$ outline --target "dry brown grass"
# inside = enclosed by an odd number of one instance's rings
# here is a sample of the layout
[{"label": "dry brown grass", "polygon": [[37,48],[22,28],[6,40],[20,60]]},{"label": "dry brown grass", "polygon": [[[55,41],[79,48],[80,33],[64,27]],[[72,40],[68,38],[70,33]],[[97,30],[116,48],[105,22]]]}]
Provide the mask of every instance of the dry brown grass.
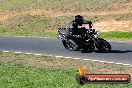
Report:
[{"label": "dry brown grass", "polygon": [[[102,2],[101,0],[97,1],[96,0],[90,1],[91,2],[85,4],[85,0],[75,0],[74,3],[75,4],[70,4],[70,0],[66,1],[67,0],[62,1],[58,1],[54,2],[55,6],[56,7],[49,6],[53,4],[53,3],[49,4],[47,3],[50,2],[52,1],[43,1],[46,2],[48,6],[48,8],[45,7],[45,3],[41,8],[41,0],[40,1],[32,2],[29,3],[29,5],[33,4],[32,6],[26,7],[26,4],[25,5],[25,7],[17,8],[17,2],[12,2],[14,6],[14,9],[12,6],[11,8],[7,7],[7,9],[1,9],[0,12],[0,20],[1,34],[14,34],[19,35],[23,34],[24,29],[31,31],[33,31],[34,34],[40,34],[33,30],[35,30],[44,32],[47,31],[51,31],[49,32],[57,31],[60,26],[64,24],[66,27],[66,25],[70,20],[74,19],[74,16],[78,14],[80,14],[85,17],[84,18],[93,20],[94,24],[93,28],[102,32],[115,31],[132,32],[132,9],[132,2],[130,1],[122,1],[122,2],[119,0],[115,1],[115,0]],[[44,20],[43,24],[46,25],[43,27],[34,24],[32,28],[32,26],[29,26],[33,24],[34,23],[29,21],[32,19],[36,22],[40,19]],[[67,6],[64,5],[64,9],[63,7],[62,9],[63,5],[59,7],[58,8],[59,3],[63,3],[61,4],[65,3],[63,2],[67,3]],[[3,6],[4,5],[8,4],[11,5],[5,0],[0,0],[3,2]],[[22,22],[21,24],[22,19],[28,23],[27,25]],[[17,24],[18,22],[20,26],[22,24],[22,26],[21,27],[17,26]],[[44,24],[47,22],[45,21],[51,22],[48,24]],[[81,7],[79,6],[78,5],[78,4],[82,4]],[[88,4],[90,7],[84,6]],[[31,35],[28,33],[24,34],[26,35]],[[88,11],[86,8],[86,7],[90,9]],[[31,17],[31,19],[28,19],[28,17]],[[6,2],[6,4],[4,4],[4,1]],[[24,2],[21,1],[21,3],[25,3]],[[106,8],[104,8],[105,6],[103,5],[106,5]],[[15,32],[16,29],[18,33]],[[77,6],[76,9],[74,6]],[[72,5],[73,7],[69,7]],[[64,19],[60,19],[64,17]],[[12,24],[12,25],[10,24],[11,22]],[[94,6],[95,3],[95,8]],[[53,22],[50,21],[52,20]],[[41,21],[40,24],[42,23]],[[23,29],[20,28],[22,27]],[[98,6],[99,4],[99,8]]]},{"label": "dry brown grass", "polygon": [[[52,17],[53,19],[53,17],[66,16],[75,16],[77,14],[81,14],[85,16],[100,16],[115,15],[119,15],[123,13],[123,14],[128,13],[132,13],[132,11],[123,10],[118,11],[104,12],[106,11],[102,12],[81,12],[79,13],[75,12],[77,13],[73,12],[68,12],[64,13],[60,11],[55,11],[43,9],[37,8],[35,9],[24,9],[20,11],[14,12],[4,11],[0,11],[0,21],[3,21],[8,20],[15,17],[15,16],[28,15],[34,16],[35,15],[44,15],[48,17]],[[131,19],[126,21],[116,21],[111,18],[108,19],[110,20],[100,22],[96,22],[94,25],[94,29],[95,28],[104,32],[111,31],[128,31],[132,32],[132,28],[131,23],[132,25],[132,21]],[[131,3],[127,4],[123,6],[131,5]]]},{"label": "dry brown grass", "polygon": [[[16,16],[27,15],[35,16],[37,15],[41,16],[43,15],[47,17],[51,17],[52,18],[62,16],[67,16],[71,17],[72,15],[72,17],[76,15],[76,14],[80,14],[84,16],[91,16],[95,17],[94,21],[95,20],[97,19],[95,18],[100,16],[115,15],[119,15],[123,13],[123,14],[128,13],[132,13],[132,11],[122,10],[123,11],[118,10],[120,11],[105,12],[107,11],[101,12],[68,12],[64,13],[60,11],[55,11],[49,10],[38,8],[34,9],[30,8],[31,9],[25,9],[18,11],[14,12],[6,11],[0,11],[0,21],[2,21],[3,22],[12,18],[15,18]],[[124,21],[115,21],[114,18],[111,17],[113,16],[110,16],[111,18],[107,18],[110,20],[99,22],[94,23],[94,28],[104,32],[113,31],[127,31],[132,32],[132,19]]]},{"label": "dry brown grass", "polygon": [[44,15],[50,17],[66,16],[75,16],[76,14],[80,14],[86,16],[91,16],[102,15],[103,16],[111,14],[112,16],[112,14],[115,15],[119,15],[123,13],[132,13],[132,11],[124,10],[114,11],[110,11],[106,12],[108,11],[98,12],[88,12],[90,11],[82,12],[84,11],[80,12],[70,12],[72,11],[68,12],[65,12],[65,13],[61,11],[56,11],[48,10],[39,8],[33,9],[35,8],[28,8],[30,9],[25,9],[18,11],[13,12],[9,11],[2,11],[1,9],[0,14],[0,20],[7,20],[13,17],[21,15],[25,15],[25,14],[34,16],[35,15]]},{"label": "dry brown grass", "polygon": [[128,21],[122,21],[108,20],[110,21],[106,21],[97,23],[94,24],[95,29],[101,30],[102,32],[115,31],[129,32],[132,32],[132,20]]}]

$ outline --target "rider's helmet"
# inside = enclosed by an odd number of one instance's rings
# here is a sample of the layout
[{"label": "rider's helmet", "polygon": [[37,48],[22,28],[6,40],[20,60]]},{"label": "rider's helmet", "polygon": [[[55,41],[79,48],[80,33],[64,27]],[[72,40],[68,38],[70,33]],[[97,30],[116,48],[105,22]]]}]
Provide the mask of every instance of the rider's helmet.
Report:
[{"label": "rider's helmet", "polygon": [[83,17],[80,15],[76,15],[75,18],[75,20],[78,24],[80,27],[83,23]]}]

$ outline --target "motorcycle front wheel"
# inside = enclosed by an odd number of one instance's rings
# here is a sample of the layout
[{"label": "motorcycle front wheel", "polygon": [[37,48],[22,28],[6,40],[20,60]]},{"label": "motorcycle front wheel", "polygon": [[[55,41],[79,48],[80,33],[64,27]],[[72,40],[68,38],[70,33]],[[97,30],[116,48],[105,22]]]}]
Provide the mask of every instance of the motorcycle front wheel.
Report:
[{"label": "motorcycle front wheel", "polygon": [[100,43],[98,45],[98,51],[101,52],[107,53],[111,52],[111,45],[105,40],[100,38]]}]

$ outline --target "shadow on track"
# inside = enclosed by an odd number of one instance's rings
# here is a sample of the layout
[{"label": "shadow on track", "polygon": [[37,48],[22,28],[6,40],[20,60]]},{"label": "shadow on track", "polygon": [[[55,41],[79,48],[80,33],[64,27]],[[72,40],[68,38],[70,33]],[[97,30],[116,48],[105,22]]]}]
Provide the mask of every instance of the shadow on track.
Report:
[{"label": "shadow on track", "polygon": [[[132,50],[123,50],[125,51],[121,50],[110,50],[112,51],[108,53],[127,53],[132,52]],[[92,51],[98,53],[106,53],[104,52],[99,52],[96,50]],[[81,52],[84,53],[93,53],[88,51],[86,52]]]},{"label": "shadow on track", "polygon": [[125,51],[119,50],[111,50],[111,53],[127,53],[132,52],[132,50],[123,50]]}]

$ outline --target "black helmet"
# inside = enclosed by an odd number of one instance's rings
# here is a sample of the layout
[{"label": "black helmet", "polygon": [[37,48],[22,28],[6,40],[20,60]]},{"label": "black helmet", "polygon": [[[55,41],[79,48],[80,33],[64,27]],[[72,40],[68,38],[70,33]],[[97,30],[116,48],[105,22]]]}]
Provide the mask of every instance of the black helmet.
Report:
[{"label": "black helmet", "polygon": [[83,23],[83,17],[80,15],[76,15],[75,17],[75,21],[81,26]]},{"label": "black helmet", "polygon": [[75,21],[78,22],[83,22],[83,17],[80,15],[76,15],[75,17]]}]

